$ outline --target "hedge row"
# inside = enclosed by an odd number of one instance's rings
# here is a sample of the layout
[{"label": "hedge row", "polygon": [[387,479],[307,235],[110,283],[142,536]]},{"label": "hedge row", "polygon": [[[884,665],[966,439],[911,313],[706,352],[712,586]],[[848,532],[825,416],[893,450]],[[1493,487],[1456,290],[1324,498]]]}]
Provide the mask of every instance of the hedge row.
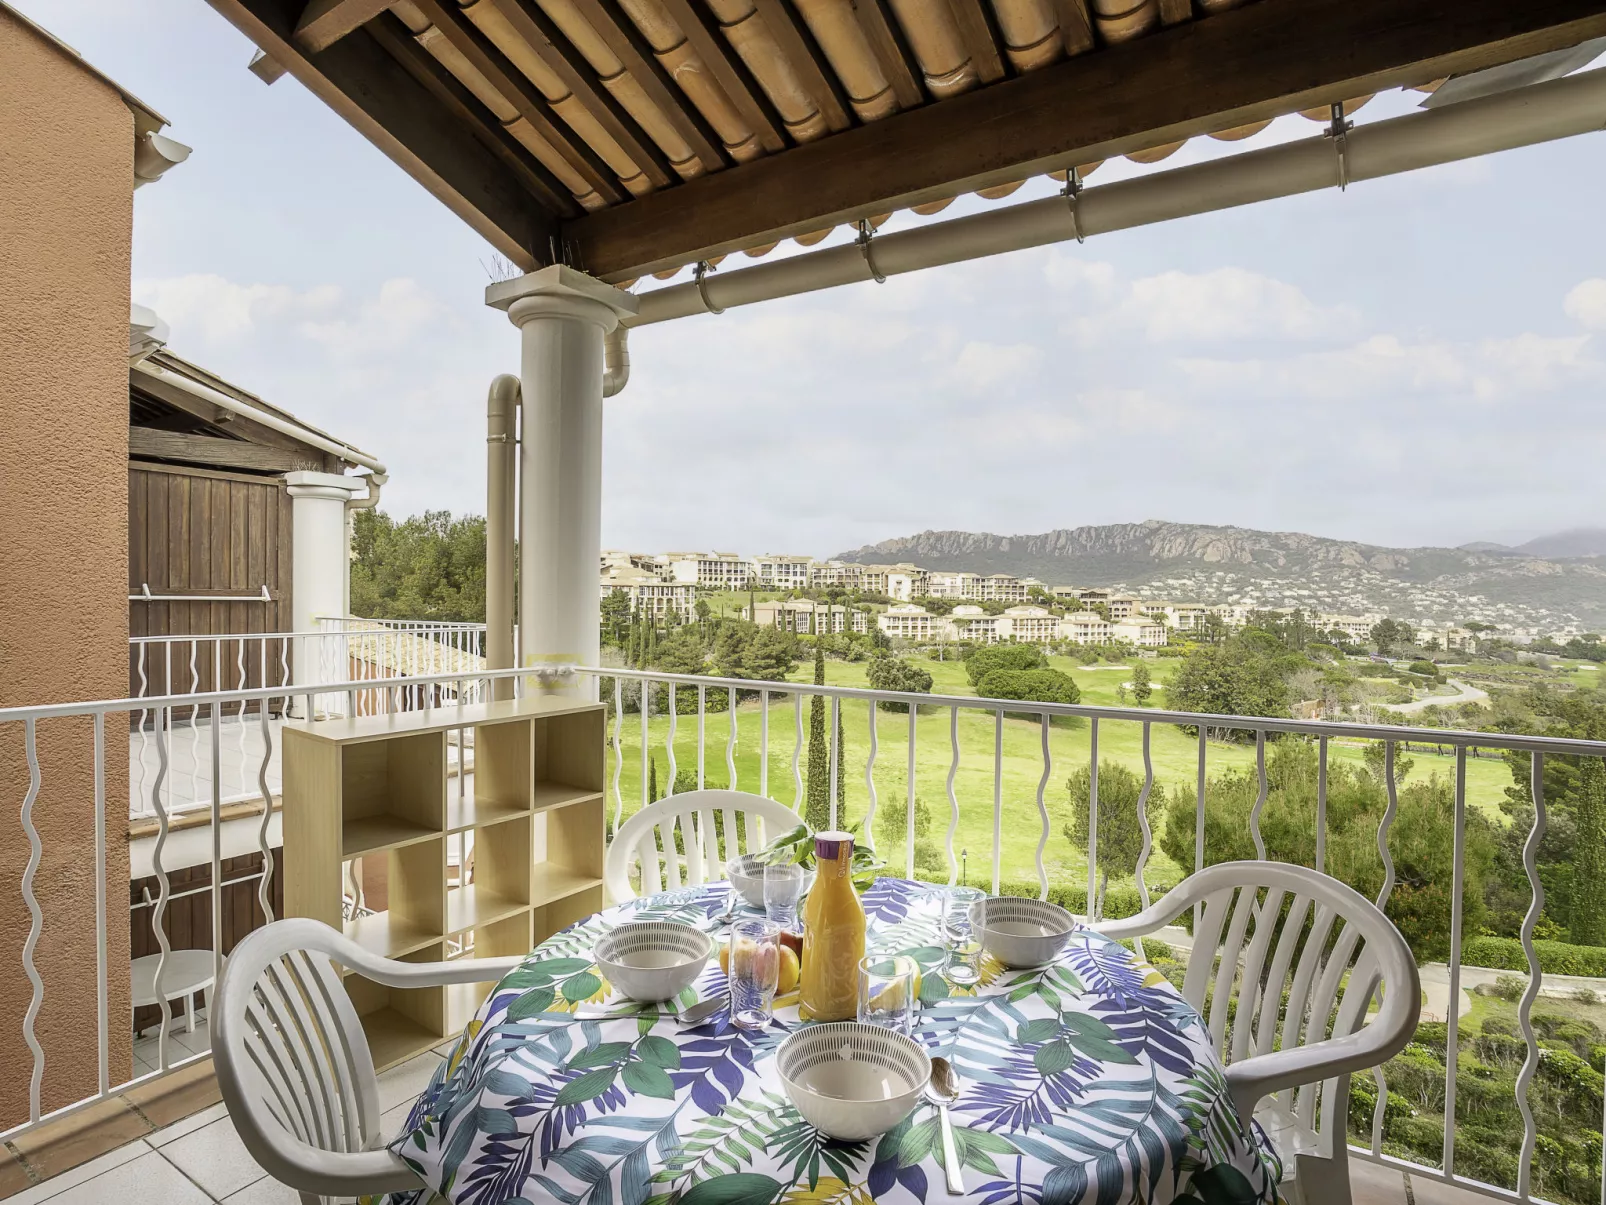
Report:
[{"label": "hedge row", "polygon": [[[1606,947],[1586,946],[1548,940],[1535,940],[1534,945],[1541,971],[1548,974],[1593,977],[1606,977]],[[1470,939],[1463,945],[1462,960],[1464,965],[1524,972],[1528,969],[1527,958],[1519,939],[1481,936]]]},{"label": "hedge row", "polygon": [[[1106,920],[1121,919],[1135,915],[1142,910],[1142,901],[1135,887],[1123,885],[1111,887],[1105,893],[1103,915]],[[1048,900],[1078,915],[1086,915],[1087,892],[1085,886],[1050,883]],[[1006,881],[1000,883],[998,895],[1036,899],[1041,895],[1041,885],[1035,880]],[[1151,889],[1151,900],[1157,899],[1164,893],[1162,889]]]}]

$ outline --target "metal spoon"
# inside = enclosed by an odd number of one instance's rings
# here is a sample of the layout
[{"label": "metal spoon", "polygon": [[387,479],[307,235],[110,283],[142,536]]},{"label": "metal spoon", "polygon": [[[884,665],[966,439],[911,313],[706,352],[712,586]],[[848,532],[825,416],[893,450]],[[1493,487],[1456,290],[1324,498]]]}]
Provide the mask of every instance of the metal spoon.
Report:
[{"label": "metal spoon", "polygon": [[713,1016],[728,1003],[728,995],[719,995],[696,1003],[677,1013],[677,1018],[682,1025],[689,1025],[699,1023]]},{"label": "metal spoon", "polygon": [[932,1057],[930,1078],[924,1092],[924,1097],[938,1108],[947,1191],[951,1195],[964,1195],[965,1189],[948,1107],[960,1097],[959,1078],[947,1059],[940,1057]]}]

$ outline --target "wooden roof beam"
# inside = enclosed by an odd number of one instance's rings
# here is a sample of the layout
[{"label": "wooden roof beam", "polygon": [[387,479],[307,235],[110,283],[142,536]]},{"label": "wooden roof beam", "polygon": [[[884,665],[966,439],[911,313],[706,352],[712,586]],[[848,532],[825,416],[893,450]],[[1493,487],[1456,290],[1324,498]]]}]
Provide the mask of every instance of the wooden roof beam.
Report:
[{"label": "wooden roof beam", "polygon": [[895,19],[888,9],[886,0],[851,0],[854,13],[893,88],[901,110],[920,106],[926,99],[919,72],[913,66],[914,58]]},{"label": "wooden roof beam", "polygon": [[1477,69],[1606,36],[1606,0],[1314,0],[1260,1],[909,111],[753,163],[565,223],[564,233],[594,274],[616,281],[947,196],[1399,86]]},{"label": "wooden roof beam", "polygon": [[293,42],[294,26],[280,0],[207,0],[211,5],[269,58],[281,66],[514,263],[529,270],[549,263],[551,243],[559,233],[558,220],[507,166],[475,139],[463,137],[456,123],[440,121],[438,103],[364,30],[354,31],[317,55],[316,62]]},{"label": "wooden roof beam", "polygon": [[395,0],[308,0],[294,29],[294,40],[299,48],[310,54],[322,51],[388,9]]},{"label": "wooden roof beam", "polygon": [[711,16],[701,6],[701,0],[662,0],[663,4],[712,74],[757,136],[762,147],[771,154],[784,150],[789,144],[784,133],[784,126],[766,95],[716,27]]}]

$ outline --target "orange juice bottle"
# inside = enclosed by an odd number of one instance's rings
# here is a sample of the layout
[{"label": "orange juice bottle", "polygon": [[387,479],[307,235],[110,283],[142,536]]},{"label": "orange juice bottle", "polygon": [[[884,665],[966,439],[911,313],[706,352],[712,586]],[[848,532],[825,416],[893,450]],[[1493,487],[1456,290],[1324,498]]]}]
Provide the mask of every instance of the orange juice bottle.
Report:
[{"label": "orange juice bottle", "polygon": [[851,867],[855,843],[851,833],[836,831],[815,834],[816,878],[803,907],[804,941],[800,982],[800,1015],[803,1020],[830,1021],[852,1020],[857,1016],[858,966],[866,951],[866,916],[853,885]]}]

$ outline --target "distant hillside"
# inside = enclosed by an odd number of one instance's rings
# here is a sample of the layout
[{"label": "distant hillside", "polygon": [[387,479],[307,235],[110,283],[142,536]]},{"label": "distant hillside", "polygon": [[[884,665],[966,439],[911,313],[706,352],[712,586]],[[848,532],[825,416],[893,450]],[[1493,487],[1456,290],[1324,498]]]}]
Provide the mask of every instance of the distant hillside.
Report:
[{"label": "distant hillside", "polygon": [[1537,538],[1518,546],[1514,551],[1537,557],[1550,558],[1606,557],[1606,528],[1579,528]]},{"label": "distant hillside", "polygon": [[[934,531],[884,541],[840,554],[840,559],[865,563],[913,562],[926,568],[1035,576],[1049,584],[1148,586],[1210,602],[1241,598],[1271,605],[1298,603],[1331,610],[1364,609],[1447,619],[1489,618],[1493,622],[1558,621],[1572,615],[1587,626],[1606,623],[1606,566],[1549,559],[1524,550],[1498,551],[1443,548],[1390,548],[1291,532],[1271,532],[1150,520],[1142,523],[1088,526],[1027,535]],[[1591,533],[1606,543],[1606,531]]]}]

